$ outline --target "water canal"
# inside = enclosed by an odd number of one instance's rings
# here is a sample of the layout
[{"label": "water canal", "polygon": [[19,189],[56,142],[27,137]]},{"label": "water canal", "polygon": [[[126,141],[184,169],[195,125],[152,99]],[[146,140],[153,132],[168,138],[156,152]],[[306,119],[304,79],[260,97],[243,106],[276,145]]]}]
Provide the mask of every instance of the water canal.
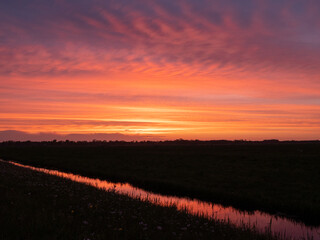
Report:
[{"label": "water canal", "polygon": [[302,223],[298,223],[290,219],[269,214],[258,211],[250,212],[240,211],[232,207],[225,207],[219,204],[182,197],[170,196],[163,195],[151,192],[135,187],[128,183],[115,183],[104,180],[90,178],[70,173],[29,166],[13,162],[8,162],[17,166],[72,180],[72,181],[82,183],[104,190],[108,191],[112,190],[119,194],[122,194],[134,198],[148,201],[156,205],[165,206],[170,206],[174,205],[179,210],[183,210],[193,215],[199,215],[208,218],[225,221],[228,221],[237,226],[244,224],[251,226],[253,226],[261,232],[270,231],[276,234],[282,234],[293,239],[309,239],[320,240],[320,226],[316,227],[307,226]]}]

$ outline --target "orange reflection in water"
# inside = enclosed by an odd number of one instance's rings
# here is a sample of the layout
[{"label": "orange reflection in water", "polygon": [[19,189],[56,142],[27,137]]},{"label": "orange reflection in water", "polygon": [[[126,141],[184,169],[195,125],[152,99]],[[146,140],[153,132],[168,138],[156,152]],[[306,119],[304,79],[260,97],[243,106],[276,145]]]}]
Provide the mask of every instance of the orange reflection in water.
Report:
[{"label": "orange reflection in water", "polygon": [[133,198],[147,201],[159,206],[175,206],[180,211],[185,211],[190,214],[218,220],[227,221],[237,226],[242,226],[243,224],[251,226],[255,226],[255,228],[262,232],[269,230],[276,234],[285,234],[285,236],[295,239],[309,239],[320,240],[320,227],[309,227],[301,223],[294,222],[288,219],[256,211],[250,213],[237,210],[231,207],[223,207],[222,205],[201,201],[196,199],[192,199],[172,196],[167,196],[150,192],[134,187],[127,183],[115,183],[103,180],[90,178],[68,173],[61,172],[56,170],[50,170],[42,168],[38,168],[17,163],[9,161],[11,164],[22,167],[71,180],[75,182],[83,183],[100,189],[108,191],[112,190],[119,194],[126,195]]}]

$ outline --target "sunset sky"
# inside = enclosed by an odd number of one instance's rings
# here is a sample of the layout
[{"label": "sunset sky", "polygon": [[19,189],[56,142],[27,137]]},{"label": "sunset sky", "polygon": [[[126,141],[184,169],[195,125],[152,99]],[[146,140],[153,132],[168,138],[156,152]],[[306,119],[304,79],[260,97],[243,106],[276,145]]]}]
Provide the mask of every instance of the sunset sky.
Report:
[{"label": "sunset sky", "polygon": [[114,136],[126,136],[130,139],[240,139],[257,140],[275,138],[282,140],[297,140],[320,139],[320,0],[314,0],[144,0],[9,0],[2,0],[0,4],[0,132],[6,134],[10,130],[15,130],[17,139],[26,132],[30,136],[41,133],[44,139],[67,134],[78,134],[83,135],[96,133]]}]

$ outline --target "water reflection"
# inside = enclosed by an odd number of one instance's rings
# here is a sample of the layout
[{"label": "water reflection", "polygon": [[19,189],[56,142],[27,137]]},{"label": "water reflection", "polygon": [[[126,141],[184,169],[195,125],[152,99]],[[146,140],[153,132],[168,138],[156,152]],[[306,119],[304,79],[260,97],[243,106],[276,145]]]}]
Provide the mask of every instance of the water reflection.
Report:
[{"label": "water reflection", "polygon": [[259,231],[263,232],[267,229],[271,230],[274,233],[284,234],[295,239],[308,239],[320,240],[320,227],[308,227],[303,224],[294,222],[289,219],[278,217],[258,211],[251,212],[249,213],[237,210],[231,207],[224,207],[221,205],[202,201],[194,199],[184,198],[171,196],[167,196],[150,192],[134,187],[127,183],[114,183],[103,180],[95,179],[58,171],[24,165],[10,161],[11,164],[22,167],[72,180],[73,181],[90,185],[103,190],[115,190],[117,193],[144,200],[146,200],[154,204],[164,206],[176,206],[178,210],[184,210],[193,215],[198,215],[219,220],[227,220],[235,225],[240,226],[244,224],[252,226],[254,225]]}]

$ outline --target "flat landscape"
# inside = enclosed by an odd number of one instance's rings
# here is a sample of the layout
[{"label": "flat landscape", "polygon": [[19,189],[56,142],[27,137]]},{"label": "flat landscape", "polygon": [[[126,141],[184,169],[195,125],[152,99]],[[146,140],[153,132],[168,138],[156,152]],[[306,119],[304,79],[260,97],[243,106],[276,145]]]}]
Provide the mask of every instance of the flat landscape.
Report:
[{"label": "flat landscape", "polygon": [[320,13],[320,1],[282,0],[152,0],[123,0],[119,1],[87,0],[61,0],[41,1],[1,0],[0,6],[0,240],[66,239],[85,240],[116,239],[161,239],[320,240]]},{"label": "flat landscape", "polygon": [[245,226],[237,228],[225,222],[214,221],[199,217],[189,215],[181,211],[177,211],[175,207],[163,207],[155,206],[147,202],[134,199],[116,194],[112,191],[107,192],[79,183],[12,165],[4,162],[0,162],[0,222],[1,226],[0,239],[6,240],[17,239],[36,240],[41,239],[236,239],[240,240],[253,239],[261,240],[284,239],[266,234],[260,234],[254,229],[250,229]]},{"label": "flat landscape", "polygon": [[9,142],[0,144],[0,155],[1,159],[16,161],[24,164],[75,173],[85,176],[130,183],[136,186],[159,193],[192,197],[232,206],[245,210],[260,210],[294,219],[310,225],[318,225],[320,212],[320,193],[318,188],[320,184],[320,143],[316,141],[312,142],[248,142],[238,141],[234,142],[220,141],[205,142],[187,141],[157,142],[156,143],[148,142],[135,143],[113,142],[108,143],[104,142],[67,142],[19,143]]}]

